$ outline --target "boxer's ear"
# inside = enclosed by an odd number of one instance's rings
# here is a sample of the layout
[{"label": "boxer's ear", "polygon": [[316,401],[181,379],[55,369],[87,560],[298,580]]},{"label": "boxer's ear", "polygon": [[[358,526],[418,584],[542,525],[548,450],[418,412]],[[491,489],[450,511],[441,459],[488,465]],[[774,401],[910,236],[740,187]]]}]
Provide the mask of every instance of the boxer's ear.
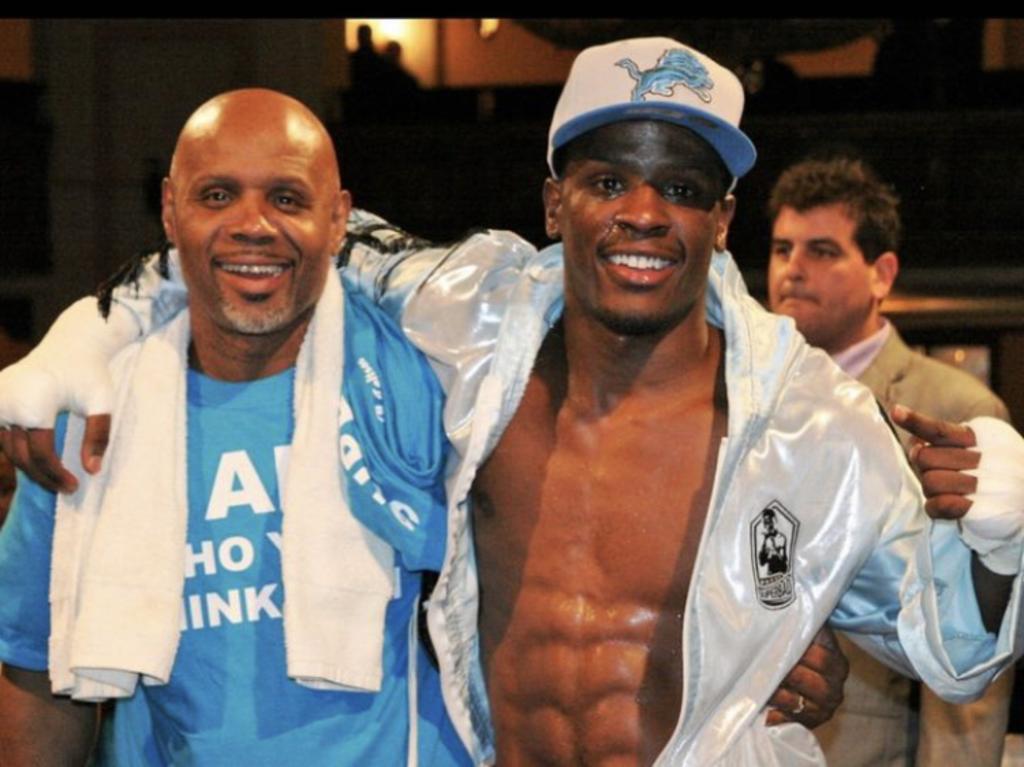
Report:
[{"label": "boxer's ear", "polygon": [[716,228],[715,249],[719,251],[724,251],[727,247],[727,240],[728,232],[736,210],[736,200],[735,196],[731,194],[727,194],[720,202],[720,210]]},{"label": "boxer's ear", "polygon": [[558,221],[561,209],[562,199],[561,181],[548,177],[544,183],[542,193],[545,215],[545,227],[548,237],[554,240],[562,239]]}]

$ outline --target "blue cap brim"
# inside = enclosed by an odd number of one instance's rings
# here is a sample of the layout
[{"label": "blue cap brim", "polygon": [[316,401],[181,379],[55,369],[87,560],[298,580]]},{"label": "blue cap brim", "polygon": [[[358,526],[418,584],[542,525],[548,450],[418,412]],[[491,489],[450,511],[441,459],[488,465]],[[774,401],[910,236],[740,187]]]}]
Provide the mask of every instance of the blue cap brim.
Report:
[{"label": "blue cap brim", "polygon": [[755,165],[757,154],[752,141],[738,128],[701,110],[674,103],[662,102],[637,102],[612,105],[585,113],[562,125],[555,133],[552,139],[552,151],[558,149],[582,134],[611,123],[632,120],[657,120],[669,122],[688,128],[706,140],[720,156],[729,171],[736,179],[744,175]]}]

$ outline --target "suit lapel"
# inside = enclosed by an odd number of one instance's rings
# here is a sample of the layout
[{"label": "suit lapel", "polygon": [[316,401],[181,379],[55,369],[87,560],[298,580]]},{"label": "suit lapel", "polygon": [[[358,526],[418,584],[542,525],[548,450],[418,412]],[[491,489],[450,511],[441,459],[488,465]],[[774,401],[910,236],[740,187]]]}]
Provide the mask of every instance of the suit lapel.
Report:
[{"label": "suit lapel", "polygon": [[911,357],[911,351],[902,340],[895,328],[892,327],[888,338],[876,358],[858,379],[869,388],[887,409],[898,401],[900,383],[905,376]]}]

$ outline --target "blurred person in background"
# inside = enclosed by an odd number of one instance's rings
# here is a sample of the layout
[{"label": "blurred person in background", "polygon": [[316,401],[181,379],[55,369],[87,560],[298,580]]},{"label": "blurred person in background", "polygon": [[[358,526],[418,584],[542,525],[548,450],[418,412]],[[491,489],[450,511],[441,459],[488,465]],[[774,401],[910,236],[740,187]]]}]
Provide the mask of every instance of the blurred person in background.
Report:
[{"label": "blurred person in background", "polygon": [[[899,403],[934,418],[959,422],[983,415],[1009,420],[1005,404],[973,376],[911,350],[880,311],[898,275],[901,225],[897,196],[864,161],[836,157],[799,162],[782,173],[770,195],[769,212],[773,222],[768,284],[770,310],[793,318],[808,342],[826,351],[847,374],[869,387],[886,410]],[[977,702],[957,705],[944,701],[921,685],[919,727],[911,703],[913,681],[877,661],[840,633],[841,646],[852,664],[843,702],[834,718],[816,731],[830,764],[842,767],[957,764],[992,767],[1000,765],[1013,683],[1013,668],[1009,668]],[[900,427],[897,433],[905,450],[910,450],[912,435]]]}]

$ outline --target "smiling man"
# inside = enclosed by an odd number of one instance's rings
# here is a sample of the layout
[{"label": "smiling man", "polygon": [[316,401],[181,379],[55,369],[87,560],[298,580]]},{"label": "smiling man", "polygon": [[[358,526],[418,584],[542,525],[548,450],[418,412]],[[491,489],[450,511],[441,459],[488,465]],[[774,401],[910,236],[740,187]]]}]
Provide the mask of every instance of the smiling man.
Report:
[{"label": "smiling man", "polygon": [[[351,247],[346,276],[400,319],[404,332],[429,358],[447,393],[443,423],[455,450],[447,468],[448,536],[443,566],[426,617],[442,674],[448,712],[476,764],[759,765],[813,764],[822,757],[811,734],[797,723],[767,728],[765,706],[773,700],[777,719],[812,723],[818,708],[800,690],[809,668],[777,690],[826,621],[857,632],[874,653],[909,671],[912,667],[950,698],[974,696],[1009,659],[1013,632],[987,633],[1003,615],[1007,583],[978,570],[979,590],[991,598],[979,606],[972,583],[972,554],[950,527],[929,531],[919,516],[921,494],[869,392],[841,375],[826,355],[807,346],[790,321],[767,314],[750,298],[725,243],[735,202],[729,191],[755,161],[754,147],[739,127],[744,95],[736,77],[705,55],[669,38],[645,38],[588,48],[575,61],[552,121],[544,197],[547,232],[562,242],[540,252],[506,232],[480,232],[453,247],[401,249],[377,220],[366,228],[378,247]],[[43,454],[37,434],[4,435],[16,455]],[[180,297],[172,288],[151,305],[134,307],[160,322]],[[20,370],[46,370],[54,359],[42,353]],[[777,550],[759,560],[767,536]],[[118,301],[136,301],[130,289],[120,289]]]},{"label": "smiling man", "polygon": [[282,101],[263,93],[224,97],[197,110],[182,129],[163,188],[163,222],[167,239],[178,248],[184,278],[190,292],[191,346],[192,368],[202,371],[215,371],[221,380],[251,380],[280,372],[294,363],[331,265],[331,255],[340,246],[351,203],[347,192],[341,189],[332,144],[313,115],[282,113]]},{"label": "smiling man", "polygon": [[[104,472],[84,476],[78,493],[60,500],[31,481],[23,485],[0,540],[0,760],[6,764],[85,765],[95,733],[96,700],[115,699],[112,717],[106,718],[98,763],[123,765],[222,764],[386,765],[467,763],[443,710],[438,675],[414,636],[422,570],[440,568],[445,536],[440,390],[424,361],[380,311],[342,285],[332,261],[345,234],[350,202],[340,184],[333,144],[317,118],[299,102],[273,91],[243,89],[218,96],[197,109],[181,131],[163,194],[163,222],[190,291],[187,312],[119,354],[110,367],[117,389],[116,430]],[[66,427],[73,445],[84,427],[74,418]]]},{"label": "smiling man", "polygon": [[[379,260],[354,250],[350,270],[365,288],[379,294],[449,383],[446,422],[461,459],[449,482],[450,522],[454,535],[428,615],[439,658],[467,712],[451,711],[478,761],[496,754],[502,764],[707,764],[788,765],[822,758],[812,737],[801,727],[764,728],[763,706],[823,622],[855,631],[871,652],[957,698],[976,694],[992,675],[973,661],[997,649],[974,600],[971,553],[949,526],[932,531],[933,564],[917,485],[869,392],[844,378],[825,355],[808,347],[789,322],[767,314],[750,298],[724,244],[735,203],[729,190],[754,161],[753,146],[738,128],[743,94],[733,75],[705,56],[673,40],[651,37],[589,48],[577,57],[551,124],[545,201],[547,233],[563,242],[534,256],[494,233],[474,237],[459,249]],[[942,625],[941,634],[968,640],[940,647],[937,618],[958,613],[972,625]],[[807,703],[797,693],[774,693],[783,711],[804,714]],[[982,612],[992,626],[998,625],[1002,602],[996,591]],[[479,624],[481,669],[464,663],[476,647],[472,624]],[[978,583],[1007,584],[981,569]],[[900,612],[900,585],[915,598]],[[473,318],[436,327],[438,316]],[[767,538],[780,549],[759,560]],[[934,581],[957,585],[937,594]],[[1008,636],[996,653],[1007,660]],[[482,722],[489,711],[495,736]]]},{"label": "smiling man", "polygon": [[[544,185],[548,235],[562,239],[565,264],[565,309],[561,320],[544,339],[518,411],[474,485],[475,527],[483,594],[482,649],[497,731],[497,752],[512,755],[512,764],[531,764],[552,752],[559,764],[623,759],[652,764],[676,727],[682,695],[681,620],[714,478],[716,447],[726,432],[727,407],[721,378],[722,338],[704,319],[704,294],[714,242],[724,240],[734,203],[726,194],[731,177],[717,151],[698,135],[666,120],[611,121],[559,146],[554,161],[557,176]],[[555,667],[567,670],[541,678],[530,671]],[[752,149],[735,166],[752,161]]]},{"label": "smiling man", "polygon": [[[883,303],[892,288],[899,269],[898,249],[901,225],[897,197],[863,161],[838,157],[800,162],[783,172],[772,191],[768,208],[773,221],[768,285],[771,310],[792,317],[808,342],[827,351],[844,371],[867,385],[887,410],[898,403],[935,418],[961,423],[982,415],[1008,420],[1007,407],[974,377],[911,350],[881,312]],[[911,681],[878,662],[841,635],[842,645],[852,664],[844,702],[832,722],[816,731],[831,764],[841,767],[966,764],[995,767],[1001,763],[1014,672],[1010,668],[978,701],[960,706],[943,701],[925,687],[920,690],[920,721],[915,724],[911,703]],[[904,449],[910,449],[912,434],[898,430]]]},{"label": "smiling man", "polygon": [[[447,405],[448,432],[469,435],[459,470],[449,487],[456,541],[430,607],[440,659],[458,669],[467,637],[460,629],[479,612],[482,673],[457,677],[471,713],[490,709],[494,726],[493,746],[502,764],[715,764],[786,765],[821,758],[813,739],[800,727],[763,728],[762,707],[822,622],[856,631],[866,648],[910,673],[914,668],[950,698],[976,694],[987,679],[957,643],[940,648],[937,630],[923,628],[960,602],[976,620],[971,553],[949,526],[932,532],[937,580],[958,586],[936,594],[918,487],[868,390],[849,383],[823,354],[808,347],[788,322],[764,313],[749,296],[724,245],[735,204],[729,190],[754,161],[753,146],[738,128],[743,96],[736,78],[709,58],[670,39],[652,38],[592,47],[578,56],[552,120],[544,197],[548,235],[562,241],[521,265],[522,280],[508,281],[478,241],[437,260],[412,258],[361,274],[360,281],[378,291],[381,273],[408,298],[394,303],[407,333],[434,356],[435,366],[463,371]],[[504,306],[491,361],[476,373],[472,358],[490,337],[488,312],[470,326],[427,330],[440,313],[462,314],[467,299],[474,306]],[[941,630],[991,651],[995,639],[977,622]],[[899,614],[902,573],[911,565],[905,592],[922,595]],[[470,750],[485,759],[492,745],[478,726]],[[461,531],[471,513],[475,557]],[[802,712],[806,703],[794,693],[782,710]],[[759,561],[768,537],[780,550]],[[998,625],[1000,598],[984,614]],[[478,591],[463,557],[477,564]]]}]

